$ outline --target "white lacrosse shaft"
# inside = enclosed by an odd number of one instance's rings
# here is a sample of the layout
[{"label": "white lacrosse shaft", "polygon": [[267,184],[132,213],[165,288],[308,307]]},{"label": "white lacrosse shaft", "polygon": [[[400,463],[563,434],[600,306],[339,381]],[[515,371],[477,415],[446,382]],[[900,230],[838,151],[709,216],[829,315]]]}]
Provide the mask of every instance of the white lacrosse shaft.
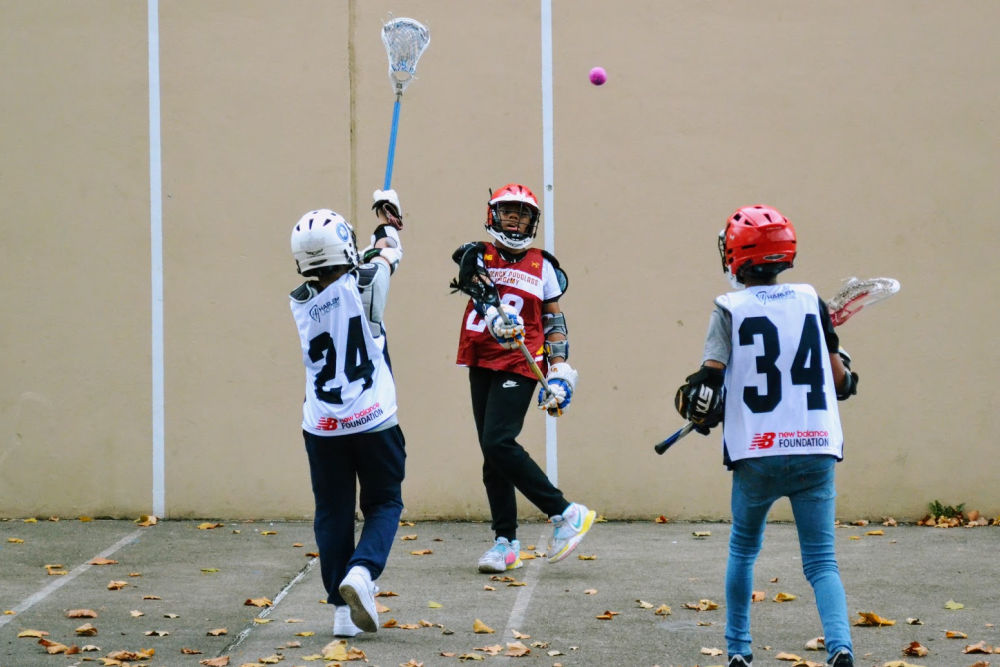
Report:
[{"label": "white lacrosse shaft", "polygon": [[383,190],[390,189],[402,96],[405,89],[414,78],[418,61],[430,42],[430,34],[426,26],[411,18],[398,18],[385,23],[382,28],[382,40],[385,46],[389,62],[389,77],[395,93],[395,98]]}]

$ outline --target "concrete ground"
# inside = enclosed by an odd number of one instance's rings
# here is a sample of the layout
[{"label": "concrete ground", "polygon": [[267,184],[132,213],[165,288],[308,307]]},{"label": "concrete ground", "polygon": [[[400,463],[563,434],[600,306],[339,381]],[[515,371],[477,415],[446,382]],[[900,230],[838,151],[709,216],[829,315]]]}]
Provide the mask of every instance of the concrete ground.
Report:
[{"label": "concrete ground", "polygon": [[[482,661],[489,665],[686,667],[724,664],[724,621],[724,574],[729,526],[724,523],[599,522],[569,560],[553,565],[538,557],[498,581],[476,571],[476,560],[492,541],[486,523],[425,522],[401,526],[388,566],[378,584],[383,592],[380,623],[397,625],[347,641],[340,659],[319,658],[332,638],[332,609],[325,604],[310,523],[165,521],[143,528],[130,521],[41,520],[0,520],[0,667],[53,667],[128,663],[160,667],[211,664],[433,666]],[[964,651],[980,643],[1000,646],[1000,527],[938,529],[913,526],[871,526],[838,529],[838,554],[851,612],[873,612],[894,625],[852,628],[858,666],[927,665],[947,667],[1000,664],[1000,656]],[[771,524],[756,572],[756,586],[766,598],[753,606],[755,666],[823,664],[826,653],[805,648],[821,632],[812,593],[801,572],[794,525]],[[523,547],[545,551],[550,525],[527,522],[519,531]],[[37,636],[18,636],[30,631],[45,632],[44,640],[81,649],[78,654],[48,653]],[[913,641],[929,650],[925,657],[903,655]],[[531,652],[519,657],[505,655],[516,641]],[[68,610],[96,611],[96,617],[67,617]],[[79,636],[76,630],[89,622],[97,635]],[[789,602],[774,602],[780,592],[798,596]],[[477,619],[495,632],[474,632]],[[947,638],[947,631],[963,633],[965,637]],[[114,563],[90,564],[100,558]]]}]

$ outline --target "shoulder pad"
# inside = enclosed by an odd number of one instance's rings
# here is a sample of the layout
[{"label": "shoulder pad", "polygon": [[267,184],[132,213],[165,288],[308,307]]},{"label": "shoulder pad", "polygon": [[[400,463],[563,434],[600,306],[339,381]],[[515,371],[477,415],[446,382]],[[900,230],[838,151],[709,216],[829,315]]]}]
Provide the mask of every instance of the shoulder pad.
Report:
[{"label": "shoulder pad", "polygon": [[363,290],[371,286],[379,269],[374,263],[368,263],[360,266],[356,271],[359,290]]},{"label": "shoulder pad", "polygon": [[459,263],[464,255],[470,250],[475,249],[482,252],[486,247],[484,243],[480,242],[470,242],[464,244],[455,250],[452,255],[453,262]]},{"label": "shoulder pad", "polygon": [[310,282],[304,282],[290,293],[290,297],[297,302],[303,303],[309,300],[313,295],[313,291],[309,283]]},{"label": "shoulder pad", "polygon": [[549,261],[552,264],[554,268],[559,269],[560,265],[556,257],[547,251],[543,249],[540,251],[545,259]]}]

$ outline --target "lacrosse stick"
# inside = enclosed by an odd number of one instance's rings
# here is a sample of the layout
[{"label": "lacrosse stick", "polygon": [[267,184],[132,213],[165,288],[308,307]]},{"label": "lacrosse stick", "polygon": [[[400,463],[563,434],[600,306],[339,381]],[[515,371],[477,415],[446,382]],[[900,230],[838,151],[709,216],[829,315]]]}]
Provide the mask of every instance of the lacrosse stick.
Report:
[{"label": "lacrosse stick", "polygon": [[[461,259],[458,278],[452,280],[450,286],[453,292],[460,291],[468,295],[477,303],[496,308],[505,325],[512,323],[501,305],[498,291],[484,264],[482,253],[480,249],[473,247],[466,251]],[[532,372],[541,383],[547,395],[551,395],[546,378],[535,361],[533,356],[521,339],[518,346]],[[557,408],[557,412],[560,416],[563,412]]]},{"label": "lacrosse stick", "polygon": [[863,280],[852,277],[845,281],[838,293],[827,302],[831,320],[834,326],[839,326],[865,307],[883,300],[897,293],[900,288],[900,283],[893,278],[880,277]]},{"label": "lacrosse stick", "polygon": [[[841,288],[832,298],[826,301],[832,324],[836,327],[841,325],[864,307],[881,301],[897,293],[900,288],[899,282],[893,278],[880,277],[863,280],[852,277],[845,281]],[[670,447],[690,432],[695,427],[690,421],[686,425],[653,447],[657,454],[662,454]]]},{"label": "lacrosse stick", "polygon": [[395,98],[383,190],[390,189],[402,96],[405,89],[414,78],[418,61],[430,42],[429,30],[418,21],[408,18],[398,18],[385,23],[382,28],[382,40],[385,46],[389,63],[389,77],[395,93]]}]

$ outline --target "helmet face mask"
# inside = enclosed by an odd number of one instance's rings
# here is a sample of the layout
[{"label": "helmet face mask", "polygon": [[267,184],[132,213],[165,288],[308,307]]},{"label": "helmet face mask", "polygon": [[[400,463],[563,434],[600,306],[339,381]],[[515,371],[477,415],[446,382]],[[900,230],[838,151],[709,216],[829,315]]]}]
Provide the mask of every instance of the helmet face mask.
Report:
[{"label": "helmet face mask", "polygon": [[359,258],[354,230],[348,221],[337,213],[329,209],[318,209],[304,214],[293,228],[291,236],[291,248],[298,272],[305,276],[315,276],[325,272],[320,270],[329,267],[347,266],[352,269],[359,265]]},{"label": "helmet face mask", "polygon": [[724,271],[731,282],[743,284],[750,277],[767,280],[784,270],[792,267],[796,254],[796,234],[792,223],[776,209],[762,204],[740,208],[730,216],[724,229],[719,234],[718,245]]},{"label": "helmet face mask", "polygon": [[[537,225],[540,211],[537,200],[532,192],[523,185],[511,183],[504,186],[490,196],[485,227],[490,235],[503,245],[514,250],[521,250],[530,246],[537,232]],[[514,220],[518,221],[515,228]]]}]

